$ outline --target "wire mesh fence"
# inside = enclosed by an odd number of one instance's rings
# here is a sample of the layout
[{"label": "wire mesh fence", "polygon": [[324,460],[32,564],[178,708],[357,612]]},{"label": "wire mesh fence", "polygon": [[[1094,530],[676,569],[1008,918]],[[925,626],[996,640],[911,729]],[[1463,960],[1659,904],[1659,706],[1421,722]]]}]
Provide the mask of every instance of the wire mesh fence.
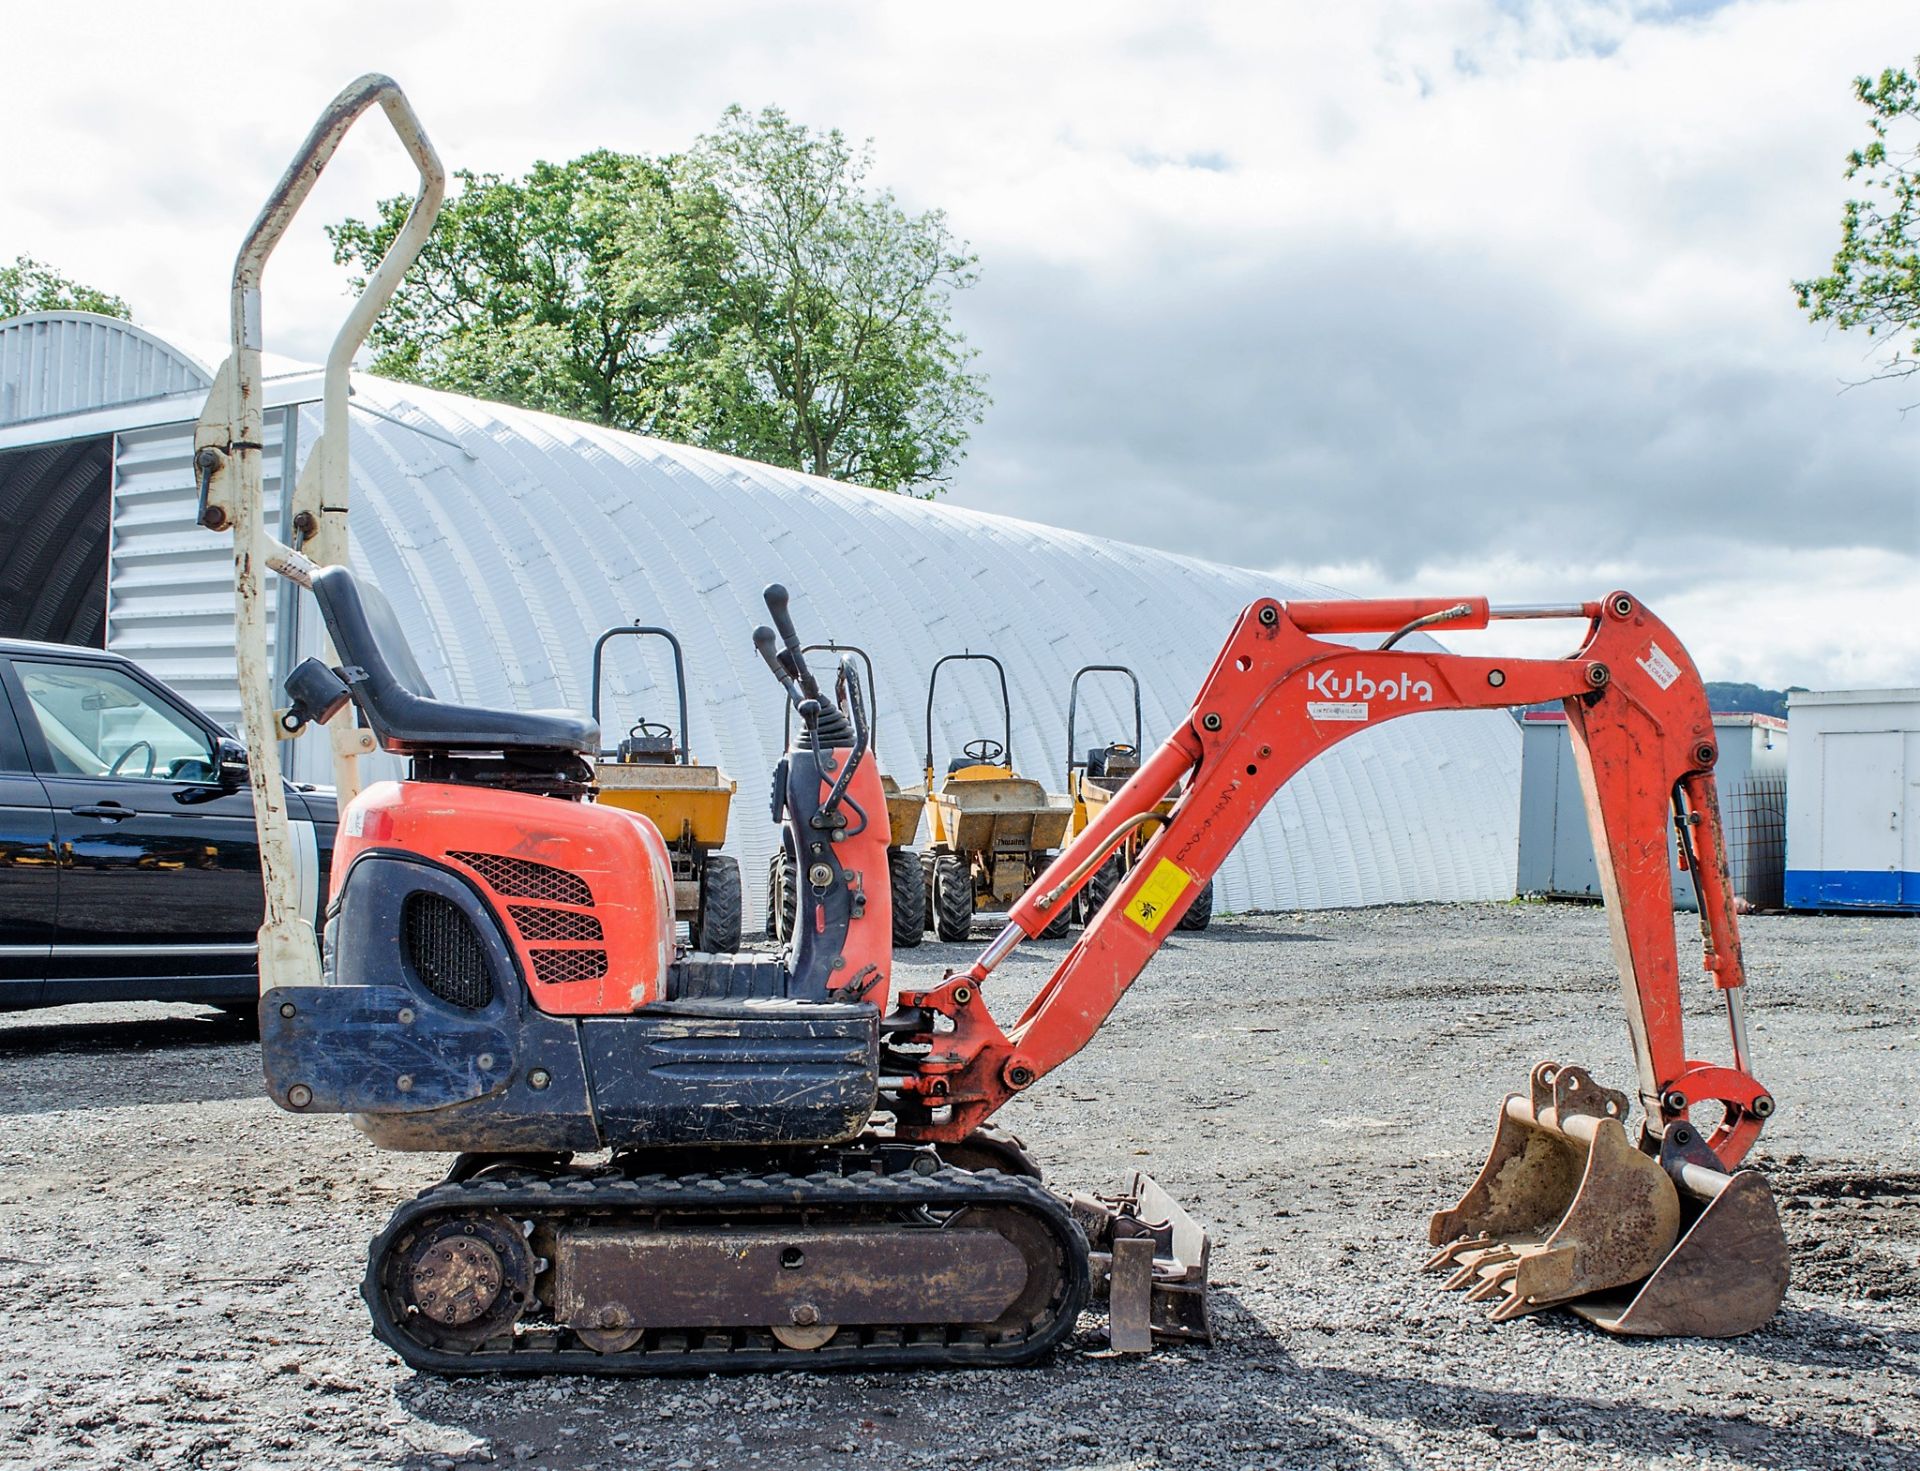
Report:
[{"label": "wire mesh fence", "polygon": [[1785,774],[1750,776],[1722,791],[1723,822],[1734,894],[1754,910],[1783,908],[1786,822],[1786,781]]}]

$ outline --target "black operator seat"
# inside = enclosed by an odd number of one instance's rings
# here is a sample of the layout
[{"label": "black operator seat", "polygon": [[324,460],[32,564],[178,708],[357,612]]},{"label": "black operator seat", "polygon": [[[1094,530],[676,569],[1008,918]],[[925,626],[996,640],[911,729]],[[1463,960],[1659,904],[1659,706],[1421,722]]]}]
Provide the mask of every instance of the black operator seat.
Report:
[{"label": "black operator seat", "polygon": [[442,751],[531,751],[591,754],[599,749],[599,726],[591,718],[555,711],[520,712],[459,705],[438,700],[419,669],[390,605],[375,586],[362,586],[346,566],[328,566],[315,572],[311,587],[355,698],[382,749],[397,754]]}]

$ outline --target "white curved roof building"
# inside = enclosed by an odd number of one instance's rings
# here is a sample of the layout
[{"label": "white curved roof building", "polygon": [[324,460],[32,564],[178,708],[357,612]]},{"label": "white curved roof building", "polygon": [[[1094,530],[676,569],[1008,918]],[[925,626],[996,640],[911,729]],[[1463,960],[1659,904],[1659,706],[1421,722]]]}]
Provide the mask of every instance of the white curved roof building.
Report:
[{"label": "white curved roof building", "polygon": [[[368,377],[354,380],[351,537],[355,567],[381,587],[410,631],[421,666],[443,697],[524,707],[587,706],[592,641],[604,627],[637,620],[674,627],[687,649],[692,749],[740,783],[729,847],[746,868],[750,906],[775,837],[761,794],[782,742],[783,702],[750,643],[765,582],[786,582],[803,636],[864,645],[876,664],[881,766],[908,785],[918,782],[927,671],[939,654],[969,650],[999,655],[1012,690],[1014,755],[1020,770],[1062,788],[1067,684],[1081,665],[1130,664],[1142,679],[1147,743],[1156,743],[1183,713],[1239,609],[1256,595],[1327,596],[1330,590],[939,503],[926,503],[562,419]],[[52,461],[105,466],[105,639],[221,718],[233,717],[229,542],[196,528],[190,433],[211,375],[204,363],[146,333],[80,313],[55,313],[0,323],[0,519],[30,495],[26,469]],[[1307,769],[1271,806],[1218,877],[1223,910],[1505,898],[1513,895],[1521,735],[1504,712],[1410,716],[1350,740]],[[269,465],[283,478],[303,461],[320,429],[318,372],[284,366],[268,385]],[[999,734],[998,694],[978,664],[943,670],[934,744],[942,762],[967,738]],[[610,655],[604,721],[611,732],[640,715],[671,719],[671,674],[628,649]],[[1132,736],[1124,682],[1091,677],[1083,686],[1078,744]],[[280,606],[282,668],[316,648],[318,619],[288,591]],[[324,780],[321,743],[298,742],[294,771]],[[0,617],[8,586],[33,586],[33,573],[0,565]]]}]

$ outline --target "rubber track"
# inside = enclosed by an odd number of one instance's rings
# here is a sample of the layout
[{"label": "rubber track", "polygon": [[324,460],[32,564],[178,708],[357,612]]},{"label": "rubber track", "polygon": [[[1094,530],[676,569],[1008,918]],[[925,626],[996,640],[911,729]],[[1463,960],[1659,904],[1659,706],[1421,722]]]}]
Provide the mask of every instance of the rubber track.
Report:
[{"label": "rubber track", "polygon": [[[719,1372],[861,1370],[1018,1366],[1044,1358],[1072,1331],[1089,1294],[1088,1243],[1064,1202],[1033,1180],[999,1173],[944,1168],[930,1175],[859,1173],[851,1175],[719,1174],[627,1178],[588,1176],[526,1181],[483,1178],[438,1184],[401,1206],[372,1244],[362,1294],[372,1314],[374,1333],[414,1369],[449,1375],[504,1374],[692,1375]],[[462,1353],[420,1344],[408,1336],[390,1309],[381,1283],[383,1259],[412,1223],[447,1211],[485,1210],[559,1225],[576,1212],[602,1218],[609,1209],[639,1217],[661,1211],[728,1218],[742,1211],[872,1210],[877,1221],[889,1222],[905,1208],[955,1209],[972,1205],[1022,1208],[1046,1225],[1061,1244],[1066,1272],[1045,1325],[1025,1338],[1004,1343],[910,1341],[924,1327],[899,1330],[899,1343],[872,1342],[877,1328],[844,1329],[840,1339],[814,1350],[792,1350],[759,1333],[762,1342],[724,1347],[646,1348],[647,1339],[624,1352],[605,1354],[583,1347],[558,1347],[549,1341],[569,1335],[540,1323],[505,1350],[490,1346]],[[685,1329],[686,1340],[744,1337],[738,1330]]]}]

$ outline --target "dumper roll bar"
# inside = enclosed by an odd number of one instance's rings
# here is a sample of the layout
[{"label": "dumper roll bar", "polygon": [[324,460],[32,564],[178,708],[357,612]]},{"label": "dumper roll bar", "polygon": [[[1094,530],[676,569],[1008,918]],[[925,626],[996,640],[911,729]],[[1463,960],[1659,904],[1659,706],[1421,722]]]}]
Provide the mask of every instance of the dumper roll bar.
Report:
[{"label": "dumper roll bar", "polygon": [[1142,696],[1140,682],[1134,671],[1127,666],[1097,664],[1084,666],[1075,673],[1070,684],[1069,708],[1067,714],[1067,778],[1070,783],[1072,771],[1087,766],[1086,760],[1076,754],[1075,731],[1078,691],[1081,679],[1089,673],[1115,673],[1123,675],[1130,681],[1132,688],[1133,720],[1134,731],[1133,748],[1135,752],[1144,755],[1143,736]]},{"label": "dumper roll bar", "polygon": [[[604,647],[613,639],[625,636],[639,637],[656,636],[665,640],[672,650],[677,692],[679,717],[679,764],[691,765],[688,703],[683,649],[676,635],[666,628],[636,623],[617,626],[604,631],[595,642],[592,657],[591,716],[597,724],[601,717],[601,694]],[[614,754],[611,749],[601,750],[601,755]]]},{"label": "dumper roll bar", "polygon": [[[369,73],[350,84],[329,103],[269,196],[236,257],[230,292],[230,354],[216,375],[194,435],[200,524],[234,534],[236,669],[265,890],[265,911],[258,948],[260,990],[320,984],[319,957],[312,925],[300,912],[297,871],[287,816],[278,739],[290,731],[277,713],[267,646],[266,570],[306,587],[317,567],[347,562],[349,372],[374,319],[390,299],[433,228],[445,193],[445,170],[407,98],[391,77]],[[418,190],[401,228],[337,331],[325,365],[322,431],[291,494],[292,547],[267,532],[263,514],[262,281],[266,264],[350,128],[376,105],[385,115],[420,176]],[[335,786],[342,810],[359,790],[358,758],[373,746],[350,714],[330,721]]]},{"label": "dumper roll bar", "polygon": [[1001,763],[1011,770],[1015,770],[1011,746],[1011,702],[1004,666],[993,654],[964,652],[943,656],[935,662],[929,676],[925,731],[926,737],[924,765],[931,781],[934,768],[933,745],[933,717],[938,674],[943,665],[949,662],[982,661],[992,665],[998,677],[1003,709],[1004,738]]}]

